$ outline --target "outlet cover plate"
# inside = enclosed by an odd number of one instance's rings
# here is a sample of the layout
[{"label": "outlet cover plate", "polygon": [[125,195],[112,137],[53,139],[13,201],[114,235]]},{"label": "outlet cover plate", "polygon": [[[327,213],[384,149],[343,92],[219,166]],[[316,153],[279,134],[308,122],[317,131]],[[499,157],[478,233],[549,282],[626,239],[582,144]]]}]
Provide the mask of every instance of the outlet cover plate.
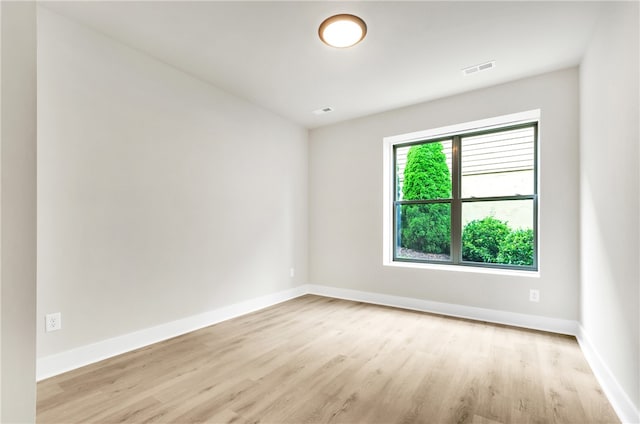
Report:
[{"label": "outlet cover plate", "polygon": [[539,290],[535,289],[530,289],[530,295],[529,300],[532,302],[539,302],[540,300],[540,294]]},{"label": "outlet cover plate", "polygon": [[61,329],[61,313],[57,313],[47,314],[45,317],[45,328],[46,332],[56,331]]}]

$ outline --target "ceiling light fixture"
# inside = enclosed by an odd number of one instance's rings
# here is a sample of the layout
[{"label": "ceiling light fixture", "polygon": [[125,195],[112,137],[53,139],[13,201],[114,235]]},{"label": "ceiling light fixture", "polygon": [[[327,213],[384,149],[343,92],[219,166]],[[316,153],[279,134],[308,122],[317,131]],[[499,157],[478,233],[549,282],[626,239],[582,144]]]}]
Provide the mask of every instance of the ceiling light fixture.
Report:
[{"label": "ceiling light fixture", "polygon": [[346,14],[338,14],[330,17],[324,20],[321,24],[318,31],[320,39],[326,44],[332,47],[341,48],[345,48],[353,46],[363,40],[367,32],[367,27],[364,21],[360,18],[354,15]]}]

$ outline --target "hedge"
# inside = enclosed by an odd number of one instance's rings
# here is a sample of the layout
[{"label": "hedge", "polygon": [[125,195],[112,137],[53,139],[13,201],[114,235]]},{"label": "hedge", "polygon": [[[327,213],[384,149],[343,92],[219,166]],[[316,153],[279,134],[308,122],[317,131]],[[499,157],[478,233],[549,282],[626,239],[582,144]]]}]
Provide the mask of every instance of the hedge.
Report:
[{"label": "hedge", "polygon": [[534,238],[532,229],[522,229],[512,230],[507,223],[491,217],[487,217],[482,219],[469,222],[463,229],[462,242],[462,256],[465,261],[505,264],[514,265],[532,265],[534,253]]},{"label": "hedge", "polygon": [[465,261],[479,262],[496,263],[501,244],[510,232],[509,226],[505,223],[492,217],[487,217],[480,220],[475,220],[470,222],[464,227],[462,237],[462,259]]}]

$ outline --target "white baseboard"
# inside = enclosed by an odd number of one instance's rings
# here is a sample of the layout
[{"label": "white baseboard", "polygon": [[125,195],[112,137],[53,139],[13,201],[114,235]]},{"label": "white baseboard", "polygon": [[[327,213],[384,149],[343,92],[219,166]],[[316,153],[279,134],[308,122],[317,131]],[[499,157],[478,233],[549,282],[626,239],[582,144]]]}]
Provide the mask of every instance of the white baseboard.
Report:
[{"label": "white baseboard", "polygon": [[339,288],[320,285],[306,285],[308,293],[387,306],[433,313],[455,317],[508,325],[569,335],[576,335],[578,327],[577,321],[553,318],[503,311],[446,303],[437,302],[413,298]]},{"label": "white baseboard", "polygon": [[36,380],[40,381],[53,376],[121,354],[218,323],[239,316],[283,302],[306,294],[306,286],[299,286],[294,288],[255,298],[189,317],[98,342],[38,359],[36,366]]},{"label": "white baseboard", "polygon": [[595,348],[590,337],[584,328],[580,324],[576,337],[583,353],[601,387],[621,421],[625,424],[640,424],[640,413],[627,394],[622,388],[612,373]]},{"label": "white baseboard", "polygon": [[612,406],[623,423],[634,424],[640,423],[640,414],[594,348],[587,334],[577,321],[560,319],[459,305],[377,293],[345,289],[321,285],[308,284],[224,307],[194,316],[171,322],[38,359],[36,369],[36,376],[38,381],[93,363],[155,343],[295,298],[305,294],[311,294],[439,314],[450,316],[576,336],[585,357]]}]

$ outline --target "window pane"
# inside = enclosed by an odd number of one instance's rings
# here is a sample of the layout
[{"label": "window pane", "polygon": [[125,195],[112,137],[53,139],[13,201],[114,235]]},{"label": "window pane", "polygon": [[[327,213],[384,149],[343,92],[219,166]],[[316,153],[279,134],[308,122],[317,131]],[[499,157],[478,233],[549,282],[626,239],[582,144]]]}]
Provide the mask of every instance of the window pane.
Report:
[{"label": "window pane", "polygon": [[440,142],[433,142],[410,146],[396,147],[396,200],[426,200],[451,198],[451,171],[452,145],[451,140]]},{"label": "window pane", "polygon": [[396,205],[396,229],[395,254],[396,258],[420,260],[450,261],[450,204],[446,203],[437,204],[401,205]]},{"label": "window pane", "polygon": [[469,137],[463,137],[461,141],[461,198],[502,196],[515,195],[526,195],[534,193],[534,127],[499,132]]},{"label": "window pane", "polygon": [[462,257],[463,261],[491,263],[510,265],[532,266],[534,258],[534,236],[533,232],[534,212],[534,205],[533,200],[514,200],[510,201],[468,202],[462,203]]}]

